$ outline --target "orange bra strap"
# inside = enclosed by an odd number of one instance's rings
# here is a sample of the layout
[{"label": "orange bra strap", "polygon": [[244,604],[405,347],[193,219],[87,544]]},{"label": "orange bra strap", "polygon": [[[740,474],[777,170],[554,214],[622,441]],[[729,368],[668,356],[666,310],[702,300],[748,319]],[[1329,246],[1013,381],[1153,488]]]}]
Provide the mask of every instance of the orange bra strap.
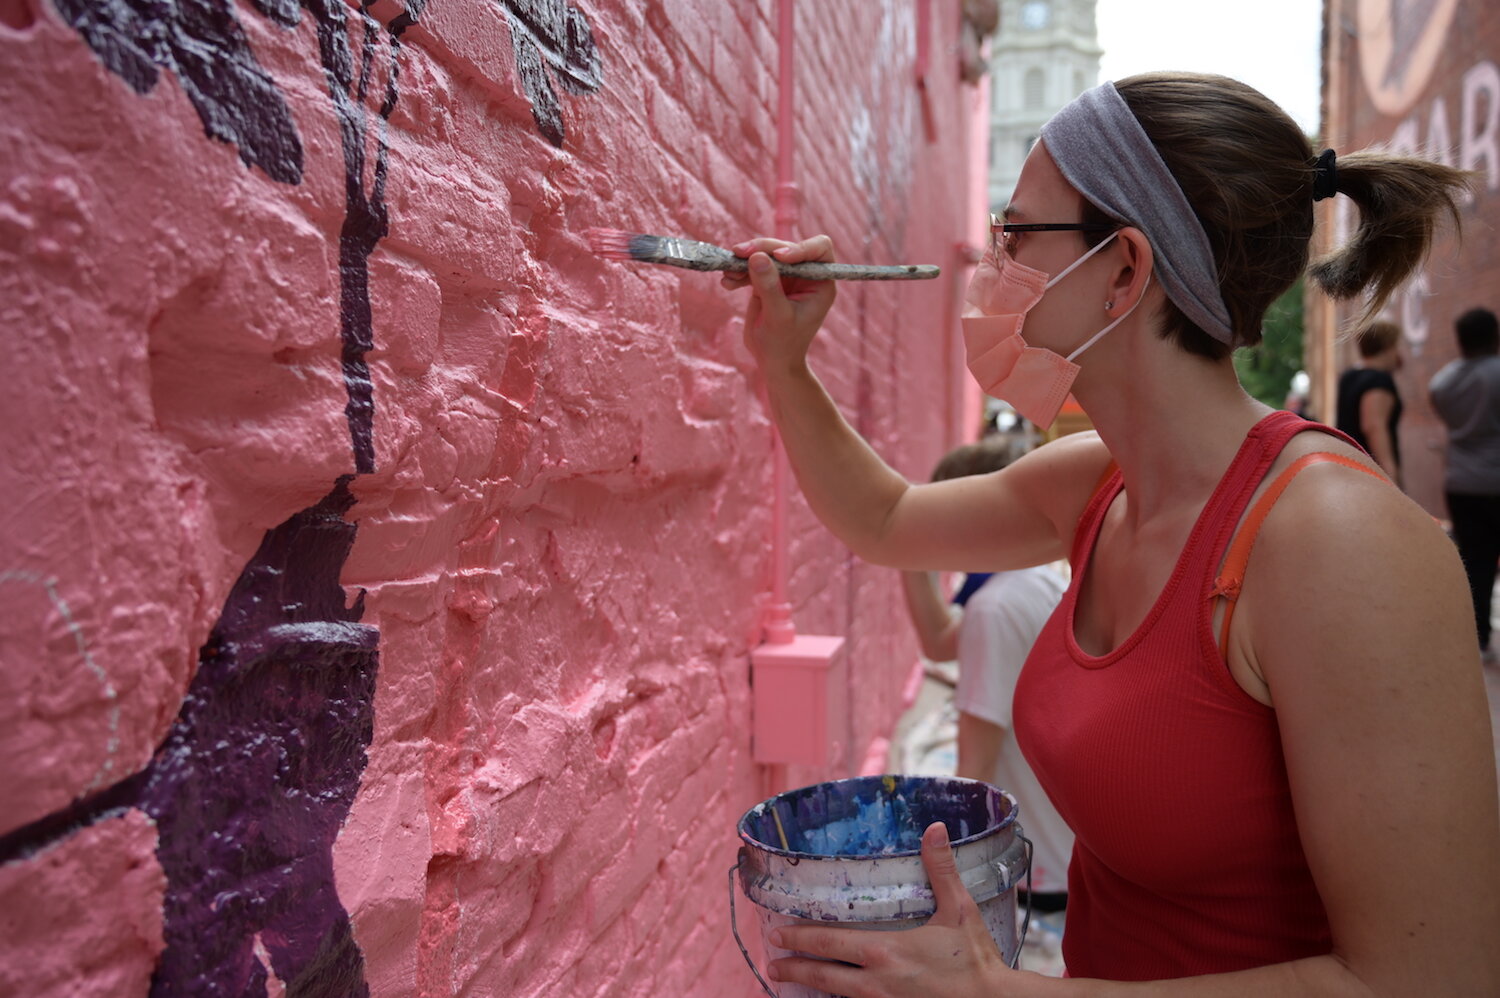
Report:
[{"label": "orange bra strap", "polygon": [[1275,503],[1294,477],[1305,468],[1317,463],[1333,463],[1357,470],[1383,480],[1382,476],[1359,462],[1337,454],[1319,452],[1302,456],[1283,471],[1254,505],[1229,548],[1223,567],[1208,598],[1224,597],[1226,604],[1220,632],[1219,645],[1221,652],[1227,655],[1230,625],[1252,549],[1264,520]]}]

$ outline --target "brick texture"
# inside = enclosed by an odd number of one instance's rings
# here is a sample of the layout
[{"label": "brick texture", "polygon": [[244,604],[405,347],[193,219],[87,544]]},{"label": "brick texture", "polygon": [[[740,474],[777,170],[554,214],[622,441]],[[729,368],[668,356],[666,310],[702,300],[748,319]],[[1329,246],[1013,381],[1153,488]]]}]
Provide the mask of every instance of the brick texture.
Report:
[{"label": "brick texture", "polygon": [[[747,996],[758,992],[729,933],[724,877],[736,854],[735,822],[767,786],[750,753],[750,659],[771,579],[771,430],[741,334],[742,302],[708,276],[599,259],[584,235],[593,226],[732,242],[773,229],[778,45],[773,0],[435,0],[411,9],[383,0],[329,35],[330,9],[310,2],[293,25],[273,22],[257,3],[225,5],[247,53],[215,79],[254,62],[284,103],[299,144],[300,180],[273,179],[241,141],[209,129],[183,64],[159,65],[150,86],[131,84],[44,0],[26,0],[0,25],[0,303],[11,383],[0,399],[4,459],[0,594],[16,612],[0,627],[0,750],[15,776],[0,793],[0,835],[32,824],[148,765],[182,713],[204,644],[263,537],[350,474],[355,538],[337,577],[379,639],[368,745],[301,746],[309,754],[340,751],[357,764],[330,867],[360,955],[355,979],[376,996]],[[830,232],[846,261],[941,263],[938,282],[845,285],[812,359],[845,415],[899,471],[920,479],[959,434],[953,402],[965,390],[954,308],[962,287],[957,247],[969,237],[974,90],[958,82],[959,3],[900,0],[806,0],[796,5],[796,170],[803,233]],[[158,862],[153,824],[130,806],[0,865],[6,898],[51,898],[28,931],[0,938],[0,974],[15,993],[144,995],[163,940],[162,899],[185,886]],[[916,655],[895,573],[856,562],[792,496],[790,596],[801,632],[846,636],[849,709],[835,767],[791,771],[794,783],[853,775],[894,724]],[[372,467],[357,468],[350,432],[347,331],[368,303]],[[235,906],[220,922],[244,921],[243,967],[279,987],[266,926]],[[351,206],[363,200],[388,218],[366,257],[350,257]],[[925,97],[913,76],[922,7],[934,18]],[[326,53],[348,51],[356,85],[344,91]],[[220,835],[277,819],[232,810]],[[233,896],[261,901],[259,881],[244,879]],[[91,916],[79,898],[118,898]]]}]

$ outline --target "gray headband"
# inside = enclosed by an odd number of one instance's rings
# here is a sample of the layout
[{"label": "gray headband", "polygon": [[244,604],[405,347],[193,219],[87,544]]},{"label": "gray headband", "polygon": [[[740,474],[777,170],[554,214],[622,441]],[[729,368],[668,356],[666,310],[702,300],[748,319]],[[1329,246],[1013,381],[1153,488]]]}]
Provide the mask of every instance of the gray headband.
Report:
[{"label": "gray headband", "polygon": [[1110,217],[1142,230],[1152,247],[1157,275],[1167,296],[1195,324],[1217,340],[1229,344],[1234,338],[1230,317],[1221,295],[1211,246],[1203,228],[1176,179],[1111,81],[1080,94],[1041,128],[1041,138],[1065,178],[1076,190]]}]

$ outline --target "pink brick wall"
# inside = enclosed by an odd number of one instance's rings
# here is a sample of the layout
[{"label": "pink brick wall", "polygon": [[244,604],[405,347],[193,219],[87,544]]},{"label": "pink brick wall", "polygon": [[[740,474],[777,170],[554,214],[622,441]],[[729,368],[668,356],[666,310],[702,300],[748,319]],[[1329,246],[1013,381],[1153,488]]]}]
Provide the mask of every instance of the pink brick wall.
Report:
[{"label": "pink brick wall", "polygon": [[[339,0],[206,0],[190,21],[177,3],[3,0],[0,20],[0,313],[7,351],[0,544],[0,993],[35,995],[258,994],[300,977],[306,995],[750,995],[755,989],[728,932],[723,878],[737,848],[733,824],[764,786],[750,753],[750,659],[770,578],[770,431],[740,337],[740,308],[709,276],[598,260],[582,235],[591,225],[734,241],[772,228],[777,50],[772,0],[441,0],[376,3],[369,21]],[[966,391],[955,323],[971,187],[973,88],[958,83],[959,4],[945,0],[804,0],[797,11],[797,167],[804,231],[833,233],[846,260],[942,263],[945,277],[922,285],[845,285],[814,359],[847,416],[897,468],[917,478],[968,429],[953,401]],[[893,573],[855,562],[793,498],[790,591],[799,630],[848,637],[849,745],[834,772],[793,770],[797,782],[852,774],[893,725],[915,654]],[[913,74],[923,8],[933,17],[925,106]]]}]

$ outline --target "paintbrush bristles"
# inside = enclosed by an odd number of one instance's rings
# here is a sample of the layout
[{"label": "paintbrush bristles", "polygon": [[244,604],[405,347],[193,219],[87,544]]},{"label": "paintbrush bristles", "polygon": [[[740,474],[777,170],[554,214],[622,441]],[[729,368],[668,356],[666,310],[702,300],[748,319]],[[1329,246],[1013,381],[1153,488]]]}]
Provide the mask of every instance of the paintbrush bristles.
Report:
[{"label": "paintbrush bristles", "polygon": [[631,240],[637,238],[635,234],[613,229],[591,228],[586,231],[586,236],[594,253],[607,259],[625,260],[634,258],[631,252]]},{"label": "paintbrush bristles", "polygon": [[693,240],[632,233],[609,229],[589,229],[587,235],[594,251],[605,258],[663,264],[700,271],[744,271],[747,266],[746,260],[721,247]]}]

